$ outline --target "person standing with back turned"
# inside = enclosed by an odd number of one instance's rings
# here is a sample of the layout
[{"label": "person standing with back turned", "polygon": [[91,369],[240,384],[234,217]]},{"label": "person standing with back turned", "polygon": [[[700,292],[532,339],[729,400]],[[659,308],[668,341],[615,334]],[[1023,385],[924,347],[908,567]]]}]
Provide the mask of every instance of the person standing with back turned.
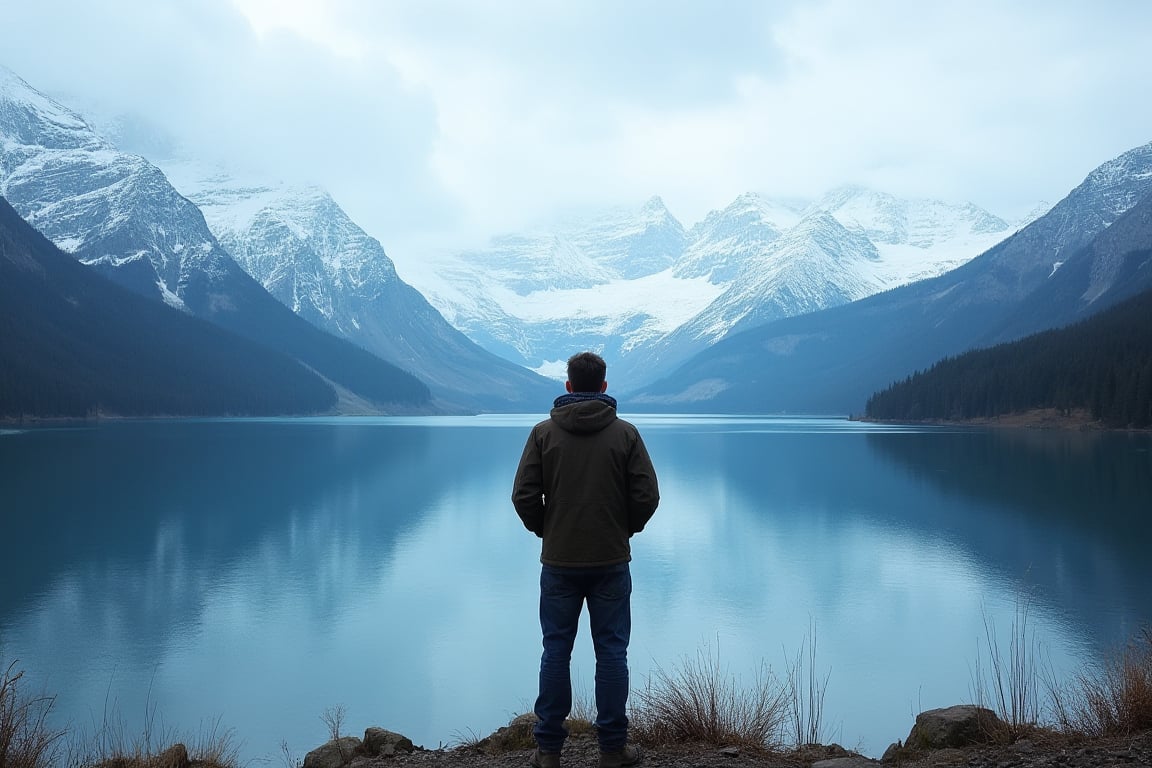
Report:
[{"label": "person standing with back turned", "polygon": [[593,352],[582,352],[568,359],[566,393],[555,400],[549,419],[536,424],[529,435],[515,477],[512,502],[525,527],[541,538],[540,618],[543,642],[534,733],[537,746],[530,763],[537,768],[558,768],[567,731],[564,724],[572,705],[570,661],[583,603],[587,602],[590,627],[596,658],[595,684],[596,724],[601,768],[617,768],[640,763],[640,748],[627,743],[628,720],[626,710],[629,685],[627,654],[631,628],[630,536],[642,531],[659,504],[657,477],[644,442],[634,425],[617,417],[615,399],[606,394],[605,361]]}]

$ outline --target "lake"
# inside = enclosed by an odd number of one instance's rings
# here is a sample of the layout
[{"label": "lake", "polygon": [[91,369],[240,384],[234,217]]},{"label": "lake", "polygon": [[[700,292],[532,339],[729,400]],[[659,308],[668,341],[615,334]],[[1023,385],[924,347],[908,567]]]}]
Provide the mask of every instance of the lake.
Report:
[{"label": "lake", "polygon": [[[245,761],[282,763],[283,747],[299,758],[326,740],[325,710],[343,706],[346,733],[382,725],[430,748],[489,733],[532,706],[540,645],[536,616],[539,540],[523,529],[509,502],[513,472],[535,415],[473,417],[151,421],[0,431],[0,659],[18,659],[32,685],[56,694],[55,722],[90,731],[109,719],[133,736],[150,720],[154,731],[186,735],[234,728]],[[918,710],[973,701],[977,668],[986,668],[989,626],[1006,648],[1019,608],[1046,662],[1061,676],[1104,657],[1152,620],[1152,436],[1142,434],[894,427],[818,418],[623,416],[640,426],[661,480],[662,503],[647,530],[633,539],[634,631],[630,655],[634,690],[656,669],[673,670],[704,653],[749,683],[764,663],[780,676],[814,636],[816,670],[826,678],[823,737],[875,756],[906,735]],[[594,664],[584,628],[572,663],[578,691],[590,694]]]}]

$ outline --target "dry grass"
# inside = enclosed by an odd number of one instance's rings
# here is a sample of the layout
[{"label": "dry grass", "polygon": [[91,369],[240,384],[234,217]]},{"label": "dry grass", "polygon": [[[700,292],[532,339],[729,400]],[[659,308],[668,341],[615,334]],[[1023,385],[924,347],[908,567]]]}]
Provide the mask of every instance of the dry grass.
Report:
[{"label": "dry grass", "polygon": [[1138,638],[1098,669],[1081,672],[1068,687],[1050,686],[1057,723],[1066,733],[1096,738],[1115,736],[1127,736],[1152,729],[1152,629],[1145,629]]},{"label": "dry grass", "polygon": [[59,752],[59,744],[64,733],[48,726],[47,719],[55,701],[55,697],[44,695],[28,695],[21,688],[23,670],[16,670],[16,662],[12,661],[0,674],[0,768],[47,768],[56,762]]},{"label": "dry grass", "polygon": [[997,743],[1012,743],[1035,732],[1039,727],[1041,707],[1039,692],[1037,660],[1040,652],[1039,645],[1029,623],[1029,601],[1025,595],[1017,599],[1007,650],[1001,647],[994,622],[984,612],[984,625],[989,665],[985,669],[977,657],[975,676],[975,704],[994,710],[1001,721],[989,729],[989,737]]},{"label": "dry grass", "polygon": [[188,768],[191,764],[203,768],[238,768],[240,747],[233,730],[221,728],[218,719],[200,727],[200,732],[185,740],[170,734],[158,737],[150,731],[130,739],[123,736],[123,731],[91,737],[82,737],[69,749],[68,768]]},{"label": "dry grass", "polygon": [[787,697],[789,713],[790,731],[794,746],[801,747],[811,744],[821,744],[823,739],[823,707],[830,671],[821,678],[816,665],[817,646],[814,622],[788,670],[787,681]]},{"label": "dry grass", "polygon": [[[482,737],[471,729],[453,734],[452,745],[480,749],[490,754],[500,754],[512,751],[535,748],[536,744],[533,729],[537,721],[535,714],[531,712],[514,715],[509,723],[488,736]],[[569,716],[564,723],[569,735],[594,735],[596,731],[594,723],[596,715],[595,699],[583,686],[574,686],[572,706]]]},{"label": "dry grass", "polygon": [[240,764],[240,751],[242,744],[236,737],[234,729],[222,727],[220,719],[216,718],[208,723],[204,724],[191,742],[190,751],[192,760],[206,766],[215,766],[219,768],[238,768]]},{"label": "dry grass", "polygon": [[750,686],[744,687],[721,661],[719,652],[713,654],[704,649],[695,658],[685,657],[680,667],[671,671],[657,667],[643,689],[633,694],[634,703],[632,717],[633,728],[637,741],[650,745],[703,742],[718,745],[739,745],[766,748],[778,747],[787,713],[787,691],[767,666],[761,666]]},{"label": "dry grass", "polygon": [[595,721],[597,713],[594,692],[589,692],[584,685],[578,684],[574,686],[572,708],[569,716],[564,723],[570,735],[595,734]]},{"label": "dry grass", "polygon": [[[1152,729],[1152,630],[1146,628],[1140,636],[1112,658],[1098,667],[1080,671],[1069,681],[1057,680],[1049,668],[1040,675],[1040,646],[1029,626],[1027,600],[1022,598],[1017,603],[1007,650],[1002,649],[991,621],[985,615],[985,633],[988,649],[988,667],[982,670],[979,660],[976,669],[976,703],[994,710],[1002,722],[988,732],[996,742],[1011,743],[1053,726],[1069,737],[1094,739],[1117,736],[1128,736]],[[1046,689],[1046,700],[1041,697],[1041,681]]]},{"label": "dry grass", "polygon": [[48,726],[47,719],[55,700],[54,695],[27,696],[19,689],[23,672],[16,672],[14,662],[0,674],[0,768],[54,768],[61,765],[70,768],[187,768],[191,764],[204,768],[239,768],[239,748],[231,730],[221,728],[218,720],[209,723],[189,742],[192,746],[188,748],[170,732],[161,733],[155,728],[156,710],[154,705],[148,704],[143,730],[131,738],[115,707],[106,703],[102,722],[91,732],[80,729],[54,730]]}]

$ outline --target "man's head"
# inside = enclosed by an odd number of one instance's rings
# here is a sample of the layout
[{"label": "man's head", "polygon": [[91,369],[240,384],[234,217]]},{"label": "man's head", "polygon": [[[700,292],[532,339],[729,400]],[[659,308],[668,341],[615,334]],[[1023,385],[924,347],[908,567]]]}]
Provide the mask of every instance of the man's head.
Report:
[{"label": "man's head", "polygon": [[605,391],[607,384],[605,380],[606,368],[606,362],[598,355],[591,352],[581,352],[571,357],[567,362],[567,376],[566,389],[570,392],[583,392],[600,393]]}]

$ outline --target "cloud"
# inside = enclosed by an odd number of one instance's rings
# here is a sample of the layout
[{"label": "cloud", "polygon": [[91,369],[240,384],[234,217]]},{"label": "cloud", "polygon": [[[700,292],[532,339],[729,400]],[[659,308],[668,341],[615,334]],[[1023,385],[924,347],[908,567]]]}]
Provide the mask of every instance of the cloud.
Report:
[{"label": "cloud", "polygon": [[180,3],[122,0],[98,4],[52,0],[26,4],[2,0],[7,28],[22,30],[5,41],[4,62],[42,90],[77,93],[150,118],[200,152],[319,181],[396,256],[441,236],[476,238],[517,227],[564,207],[637,202],[659,193],[688,225],[749,189],[780,196],[815,195],[838,183],[861,182],[900,194],[970,200],[1008,217],[1024,214],[1040,199],[1057,200],[1101,162],[1152,138],[1152,103],[1144,97],[1152,68],[1141,34],[1152,25],[1152,4],[1122,2],[974,2],[952,5],[893,0],[699,4],[477,0],[431,0],[379,3],[372,0],[186,0]]},{"label": "cloud", "polygon": [[445,197],[429,167],[436,131],[436,114],[431,100],[406,88],[395,69],[371,51],[350,56],[326,39],[317,39],[284,27],[256,28],[233,3],[222,0],[188,0],[178,3],[126,0],[97,4],[59,0],[45,0],[36,4],[4,3],[6,26],[25,32],[5,40],[4,62],[37,88],[84,107],[135,115],[171,134],[189,151],[210,160],[227,162],[294,180],[322,182],[356,217],[373,223],[378,235],[408,227],[436,227],[452,217],[457,202]]}]

